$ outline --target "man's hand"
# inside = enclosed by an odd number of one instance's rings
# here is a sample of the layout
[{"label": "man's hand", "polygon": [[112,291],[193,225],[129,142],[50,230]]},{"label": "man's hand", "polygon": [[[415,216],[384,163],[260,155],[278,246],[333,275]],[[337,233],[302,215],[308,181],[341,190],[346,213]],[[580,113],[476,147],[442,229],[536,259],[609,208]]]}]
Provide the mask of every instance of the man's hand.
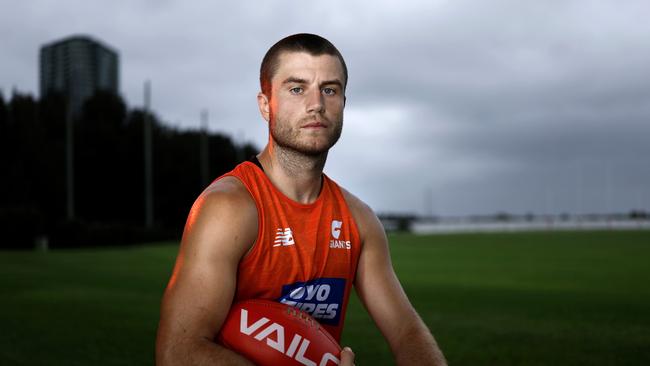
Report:
[{"label": "man's hand", "polygon": [[348,347],[344,347],[341,353],[341,362],[339,366],[354,366],[354,358],[355,356],[352,350]]}]

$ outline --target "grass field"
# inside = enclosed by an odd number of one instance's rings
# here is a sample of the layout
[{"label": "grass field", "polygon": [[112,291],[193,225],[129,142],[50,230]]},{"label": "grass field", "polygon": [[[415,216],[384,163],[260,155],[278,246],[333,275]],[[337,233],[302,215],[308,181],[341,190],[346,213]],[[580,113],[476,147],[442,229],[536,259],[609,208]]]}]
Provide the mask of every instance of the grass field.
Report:
[{"label": "grass field", "polygon": [[[391,235],[391,248],[395,268],[414,305],[434,333],[451,365],[650,365],[650,231],[630,232],[570,232],[442,235],[431,236]],[[74,250],[56,250],[48,252],[0,252],[0,365],[153,365],[153,351],[159,301],[177,251],[176,245],[161,244],[129,248]],[[343,343],[351,346],[357,355],[357,365],[391,365],[392,358],[382,337],[354,297],[350,305]]]}]

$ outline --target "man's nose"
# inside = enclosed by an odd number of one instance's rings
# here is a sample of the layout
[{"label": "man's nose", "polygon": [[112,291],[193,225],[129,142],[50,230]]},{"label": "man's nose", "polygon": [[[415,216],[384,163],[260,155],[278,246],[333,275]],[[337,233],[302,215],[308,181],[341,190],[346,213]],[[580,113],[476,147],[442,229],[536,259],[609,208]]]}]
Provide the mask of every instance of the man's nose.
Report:
[{"label": "man's nose", "polygon": [[324,106],[323,97],[319,89],[308,92],[307,97],[307,112],[312,113],[318,113],[323,112]]}]

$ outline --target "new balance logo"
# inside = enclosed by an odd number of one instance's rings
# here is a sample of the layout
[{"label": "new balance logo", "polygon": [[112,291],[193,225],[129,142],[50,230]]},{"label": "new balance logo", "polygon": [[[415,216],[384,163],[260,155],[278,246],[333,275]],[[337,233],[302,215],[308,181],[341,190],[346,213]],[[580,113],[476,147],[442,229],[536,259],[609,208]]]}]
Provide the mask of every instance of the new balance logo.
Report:
[{"label": "new balance logo", "polygon": [[278,228],[277,230],[273,247],[282,246],[287,246],[294,245],[295,243],[292,232],[291,228]]}]

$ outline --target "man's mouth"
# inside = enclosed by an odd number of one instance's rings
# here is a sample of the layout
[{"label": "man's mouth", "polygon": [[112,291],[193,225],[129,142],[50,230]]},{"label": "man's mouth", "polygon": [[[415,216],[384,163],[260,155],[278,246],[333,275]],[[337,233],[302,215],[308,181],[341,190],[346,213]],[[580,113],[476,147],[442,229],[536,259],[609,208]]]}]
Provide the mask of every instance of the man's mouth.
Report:
[{"label": "man's mouth", "polygon": [[315,122],[310,122],[301,126],[301,128],[326,128],[327,126],[327,125],[323,123],[318,121],[313,121]]}]

